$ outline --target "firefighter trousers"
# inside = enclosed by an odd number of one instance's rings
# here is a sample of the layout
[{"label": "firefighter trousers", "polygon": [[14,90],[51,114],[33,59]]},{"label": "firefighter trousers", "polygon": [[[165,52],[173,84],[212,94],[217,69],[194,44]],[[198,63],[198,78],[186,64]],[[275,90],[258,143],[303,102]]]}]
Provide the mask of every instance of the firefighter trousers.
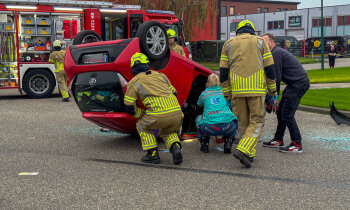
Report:
[{"label": "firefighter trousers", "polygon": [[177,111],[177,112],[171,115],[167,114],[167,116],[146,114],[137,122],[136,127],[141,139],[142,146],[143,150],[148,150],[157,147],[157,142],[154,134],[152,129],[159,129],[159,135],[165,143],[167,148],[170,150],[172,144],[177,142],[180,143],[180,141],[177,132],[181,126],[182,122],[182,115],[181,111]]},{"label": "firefighter trousers", "polygon": [[264,96],[259,96],[255,97],[234,97],[232,101],[233,101],[233,112],[235,116],[237,116],[241,126],[242,132],[242,136],[236,149],[239,150],[249,157],[254,157],[256,153],[255,147],[261,136],[263,132],[264,120],[265,113],[264,106]]},{"label": "firefighter trousers", "polygon": [[67,84],[68,79],[67,75],[66,75],[64,70],[59,70],[61,71],[55,72],[58,85],[60,91],[63,99],[68,98],[69,98],[69,96]]}]

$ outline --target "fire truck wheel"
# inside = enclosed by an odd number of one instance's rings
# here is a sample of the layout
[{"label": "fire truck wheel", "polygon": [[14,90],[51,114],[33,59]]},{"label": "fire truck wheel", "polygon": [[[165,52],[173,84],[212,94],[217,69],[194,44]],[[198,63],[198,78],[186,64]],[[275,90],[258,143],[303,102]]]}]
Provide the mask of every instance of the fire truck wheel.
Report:
[{"label": "fire truck wheel", "polygon": [[26,93],[26,94],[32,98],[45,98],[50,97],[56,85],[55,77],[49,72],[46,70],[36,69],[30,71],[24,76],[23,83],[23,89]]},{"label": "fire truck wheel", "polygon": [[89,30],[85,30],[78,33],[75,37],[73,41],[73,45],[75,45],[89,43],[103,41],[99,34],[94,31]]},{"label": "fire truck wheel", "polygon": [[140,26],[135,36],[140,38],[139,39],[141,51],[147,55],[149,59],[156,60],[162,59],[167,53],[169,51],[169,47],[167,35],[166,30],[162,24],[156,21],[147,21]]}]

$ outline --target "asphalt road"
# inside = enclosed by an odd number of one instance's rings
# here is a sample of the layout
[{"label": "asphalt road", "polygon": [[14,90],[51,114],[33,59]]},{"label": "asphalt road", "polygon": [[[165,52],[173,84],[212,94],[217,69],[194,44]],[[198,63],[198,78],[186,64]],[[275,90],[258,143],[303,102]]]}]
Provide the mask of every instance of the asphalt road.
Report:
[{"label": "asphalt road", "polygon": [[[330,116],[298,111],[296,115],[302,133],[304,153],[297,155],[280,153],[275,149],[263,148],[260,142],[257,146],[257,156],[251,169],[246,169],[231,155],[225,155],[216,149],[219,145],[210,141],[210,154],[202,154],[196,141],[183,143],[184,162],[179,166],[173,166],[170,152],[160,152],[162,163],[158,165],[141,164],[140,159],[142,153],[140,143],[134,135],[124,135],[112,132],[100,133],[97,126],[83,119],[79,110],[74,102],[63,103],[58,96],[47,99],[37,100],[18,95],[17,90],[0,90],[0,117],[1,121],[0,144],[0,209],[160,209],[170,208],[175,209],[348,209],[350,205],[350,126],[336,126]],[[274,114],[268,114],[266,118],[263,140],[268,140],[272,137],[276,124]],[[20,176],[21,172],[38,172],[38,175]],[[160,142],[160,148],[165,148],[164,144]],[[285,140],[289,144],[289,134]]]}]

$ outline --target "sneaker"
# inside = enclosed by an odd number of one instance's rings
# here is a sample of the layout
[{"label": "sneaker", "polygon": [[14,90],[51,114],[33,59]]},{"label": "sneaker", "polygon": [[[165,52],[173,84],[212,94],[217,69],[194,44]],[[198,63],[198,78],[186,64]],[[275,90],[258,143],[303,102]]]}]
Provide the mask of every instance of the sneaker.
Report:
[{"label": "sneaker", "polygon": [[249,159],[250,158],[245,155],[245,154],[238,150],[235,150],[234,155],[234,157],[238,159],[242,165],[244,165],[248,168],[252,167],[251,166],[251,163]]},{"label": "sneaker", "polygon": [[173,163],[176,165],[181,164],[183,160],[183,157],[182,156],[180,143],[173,143],[170,150],[173,156]]},{"label": "sneaker", "polygon": [[266,147],[276,148],[281,146],[285,146],[284,145],[283,141],[279,140],[271,139],[273,140],[271,140],[267,142],[263,142],[263,146]]},{"label": "sneaker", "polygon": [[69,97],[67,98],[62,99],[63,102],[69,102],[70,101]]},{"label": "sneaker", "polygon": [[157,148],[153,148],[148,150],[146,155],[142,157],[141,161],[147,163],[159,164],[160,163],[160,159]]},{"label": "sneaker", "polygon": [[299,144],[294,141],[290,144],[290,145],[286,147],[282,147],[278,150],[280,150],[280,152],[289,153],[301,153],[303,152],[301,144]]}]

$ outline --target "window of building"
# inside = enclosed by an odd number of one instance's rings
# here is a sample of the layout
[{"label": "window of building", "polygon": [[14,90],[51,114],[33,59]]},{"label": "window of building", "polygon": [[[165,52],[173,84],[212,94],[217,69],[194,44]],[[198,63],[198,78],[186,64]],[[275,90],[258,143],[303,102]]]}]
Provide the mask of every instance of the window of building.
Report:
[{"label": "window of building", "polygon": [[284,11],[288,11],[288,8],[284,8]]},{"label": "window of building", "polygon": [[[312,27],[320,27],[321,25],[321,18],[316,18],[312,19]],[[332,18],[330,17],[328,18],[324,18],[324,26],[332,26]]]},{"label": "window of building", "polygon": [[350,25],[350,16],[338,16],[338,25]]},{"label": "window of building", "polygon": [[302,26],[301,21],[302,17],[301,19],[301,16],[292,16],[290,17],[289,18],[289,27],[300,27]]},{"label": "window of building", "polygon": [[230,8],[230,13],[228,14],[232,15],[235,15],[235,8],[236,7],[232,6]]},{"label": "window of building", "polygon": [[227,14],[227,7],[226,6],[222,6],[222,12],[221,10],[222,16],[226,16]]},{"label": "window of building", "polygon": [[338,16],[337,32],[337,36],[341,36],[350,35],[350,15],[346,16]]},{"label": "window of building", "polygon": [[264,8],[264,12],[266,13],[269,12],[269,8]]},{"label": "window of building", "polygon": [[[311,36],[314,37],[321,36],[321,18],[314,18],[312,19],[312,23]],[[324,35],[327,36],[332,36],[332,19],[331,17],[327,17],[325,18],[324,19]]]},{"label": "window of building", "polygon": [[257,13],[262,13],[262,8],[260,7],[257,8]]},{"label": "window of building", "polygon": [[277,8],[276,11],[276,12],[280,12],[281,10],[281,8]]},{"label": "window of building", "polygon": [[278,21],[269,21],[268,24],[268,30],[275,30],[284,29],[284,21],[282,20]]}]

